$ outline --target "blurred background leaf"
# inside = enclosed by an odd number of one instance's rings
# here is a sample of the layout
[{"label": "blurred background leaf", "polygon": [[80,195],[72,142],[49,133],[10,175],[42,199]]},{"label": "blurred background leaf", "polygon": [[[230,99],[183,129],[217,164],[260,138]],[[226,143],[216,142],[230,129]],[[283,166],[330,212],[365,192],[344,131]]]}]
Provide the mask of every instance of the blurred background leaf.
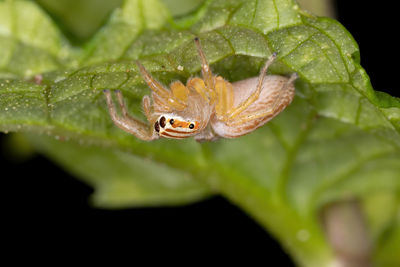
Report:
[{"label": "blurred background leaf", "polygon": [[[35,0],[39,5],[51,15],[73,43],[78,44],[87,40],[105,23],[107,18],[115,8],[121,6],[123,0],[60,0],[56,1],[52,0]],[[163,2],[170,11],[172,16],[177,17],[194,12],[205,0],[190,0],[186,1],[176,0],[163,0]]]},{"label": "blurred background leaf", "polygon": [[69,38],[69,39],[78,44],[86,40],[92,36],[94,32],[98,30],[102,24],[106,21],[107,16],[116,8],[122,5],[122,0],[60,0],[56,1],[52,0],[34,0],[39,4],[51,15]]},{"label": "blurred background leaf", "polygon": [[[106,21],[107,16],[109,16],[113,10],[121,5],[123,0],[60,0],[56,1],[52,0],[33,0],[49,13],[68,37],[71,42],[78,44],[88,40]],[[164,0],[162,1],[169,10],[172,16],[177,18],[192,13],[206,1],[204,0]],[[314,14],[322,16],[335,17],[335,11],[331,0],[298,0],[300,6]]]}]

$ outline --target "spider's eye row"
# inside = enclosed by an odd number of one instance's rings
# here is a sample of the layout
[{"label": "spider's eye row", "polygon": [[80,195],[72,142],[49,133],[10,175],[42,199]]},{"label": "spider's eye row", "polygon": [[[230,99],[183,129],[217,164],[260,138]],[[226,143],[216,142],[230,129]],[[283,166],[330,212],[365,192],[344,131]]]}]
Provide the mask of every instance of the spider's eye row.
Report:
[{"label": "spider's eye row", "polygon": [[166,124],[166,122],[165,124],[166,119],[164,116],[160,118],[159,123],[162,128],[164,128]]},{"label": "spider's eye row", "polygon": [[189,126],[190,129],[193,129],[194,128],[194,124],[192,122]]},{"label": "spider's eye row", "polygon": [[169,123],[172,125],[174,124],[174,119],[170,119]]},{"label": "spider's eye row", "polygon": [[154,125],[154,127],[157,133],[158,132],[160,131],[159,123],[157,120]]}]

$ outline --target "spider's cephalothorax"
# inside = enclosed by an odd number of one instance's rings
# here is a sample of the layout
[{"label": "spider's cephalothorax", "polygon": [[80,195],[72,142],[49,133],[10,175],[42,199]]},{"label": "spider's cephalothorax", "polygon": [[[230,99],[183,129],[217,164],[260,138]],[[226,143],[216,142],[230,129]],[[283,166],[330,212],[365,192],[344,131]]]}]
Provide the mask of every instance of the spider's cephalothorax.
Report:
[{"label": "spider's cephalothorax", "polygon": [[170,138],[180,139],[196,135],[201,130],[199,127],[200,125],[198,121],[186,120],[176,115],[167,116],[161,115],[157,121],[155,122],[154,127],[155,131],[159,133],[160,136]]},{"label": "spider's cephalothorax", "polygon": [[162,137],[178,139],[194,136],[197,141],[215,140],[220,137],[229,138],[235,138],[251,132],[263,125],[278,114],[291,103],[295,93],[294,82],[298,75],[294,74],[288,78],[283,76],[271,75],[266,75],[267,70],[276,57],[275,53],[268,59],[259,76],[236,82],[232,84],[226,81],[222,77],[213,75],[208,64],[198,38],[194,38],[201,62],[202,72],[202,79],[196,77],[188,80],[186,86],[179,81],[173,82],[168,89],[155,80],[145,68],[138,62],[137,63],[140,73],[152,91],[151,98],[147,95],[143,99],[143,109],[149,124],[130,116],[127,112],[121,92],[116,90],[117,97],[121,110],[122,116],[118,115],[109,90],[104,90],[110,115],[112,119],[117,126],[143,140],[150,141]]}]

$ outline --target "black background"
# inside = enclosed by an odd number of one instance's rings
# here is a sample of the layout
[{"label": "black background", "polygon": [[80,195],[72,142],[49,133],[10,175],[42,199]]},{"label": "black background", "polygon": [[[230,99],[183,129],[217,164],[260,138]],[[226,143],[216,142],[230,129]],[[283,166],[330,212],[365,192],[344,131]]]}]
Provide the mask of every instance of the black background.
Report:
[{"label": "black background", "polygon": [[[160,252],[169,251],[173,252],[164,260],[168,262],[189,252],[197,258],[209,259],[211,255],[230,261],[241,260],[267,262],[278,261],[280,266],[294,266],[280,247],[265,231],[243,212],[219,196],[199,203],[182,207],[121,210],[115,211],[94,209],[89,206],[87,201],[92,189],[64,172],[41,156],[37,156],[27,162],[13,162],[5,156],[6,152],[2,148],[1,163],[2,218],[4,233],[2,240],[11,248],[32,250],[43,249],[43,253],[60,249],[65,251],[72,256],[78,251],[96,250],[107,254],[111,249],[119,251],[128,251],[128,255],[136,257],[144,251],[150,252],[156,259]],[[360,47],[362,65],[370,76],[374,89],[399,96],[398,73],[397,63],[399,59],[397,51],[398,45],[394,35],[397,31],[396,9],[362,1],[341,1],[337,5],[338,19],[353,35]],[[0,135],[0,141],[4,141],[4,135]]]}]

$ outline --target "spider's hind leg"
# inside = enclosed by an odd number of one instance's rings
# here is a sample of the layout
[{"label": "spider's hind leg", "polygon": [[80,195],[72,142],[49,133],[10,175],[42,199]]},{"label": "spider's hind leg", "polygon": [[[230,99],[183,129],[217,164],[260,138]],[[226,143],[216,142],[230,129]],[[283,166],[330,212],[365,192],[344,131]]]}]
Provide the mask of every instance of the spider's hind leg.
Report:
[{"label": "spider's hind leg", "polygon": [[273,53],[268,59],[265,64],[263,68],[261,70],[258,79],[257,85],[253,93],[245,100],[236,107],[229,112],[226,116],[226,120],[230,120],[236,117],[242,112],[246,109],[257,100],[262,90],[266,73],[268,69],[275,60],[277,56],[277,53]]},{"label": "spider's hind leg", "polygon": [[275,116],[290,104],[294,96],[294,90],[292,91],[293,93],[285,94],[287,89],[292,85],[294,89],[294,81],[298,78],[298,74],[294,72],[287,80],[282,86],[282,87],[278,89],[279,91],[278,95],[276,96],[274,101],[268,109],[240,116],[237,117],[226,122],[227,125],[232,126],[240,125],[263,117],[269,117],[271,118]]},{"label": "spider's hind leg", "polygon": [[115,107],[110,90],[103,90],[106,100],[108,109],[112,120],[116,126],[125,131],[131,134],[142,140],[146,141],[150,141],[158,138],[158,136],[153,134],[152,127],[141,121],[128,115],[127,111],[121,92],[119,91],[116,92],[119,104],[121,108],[122,116],[119,116]]}]

